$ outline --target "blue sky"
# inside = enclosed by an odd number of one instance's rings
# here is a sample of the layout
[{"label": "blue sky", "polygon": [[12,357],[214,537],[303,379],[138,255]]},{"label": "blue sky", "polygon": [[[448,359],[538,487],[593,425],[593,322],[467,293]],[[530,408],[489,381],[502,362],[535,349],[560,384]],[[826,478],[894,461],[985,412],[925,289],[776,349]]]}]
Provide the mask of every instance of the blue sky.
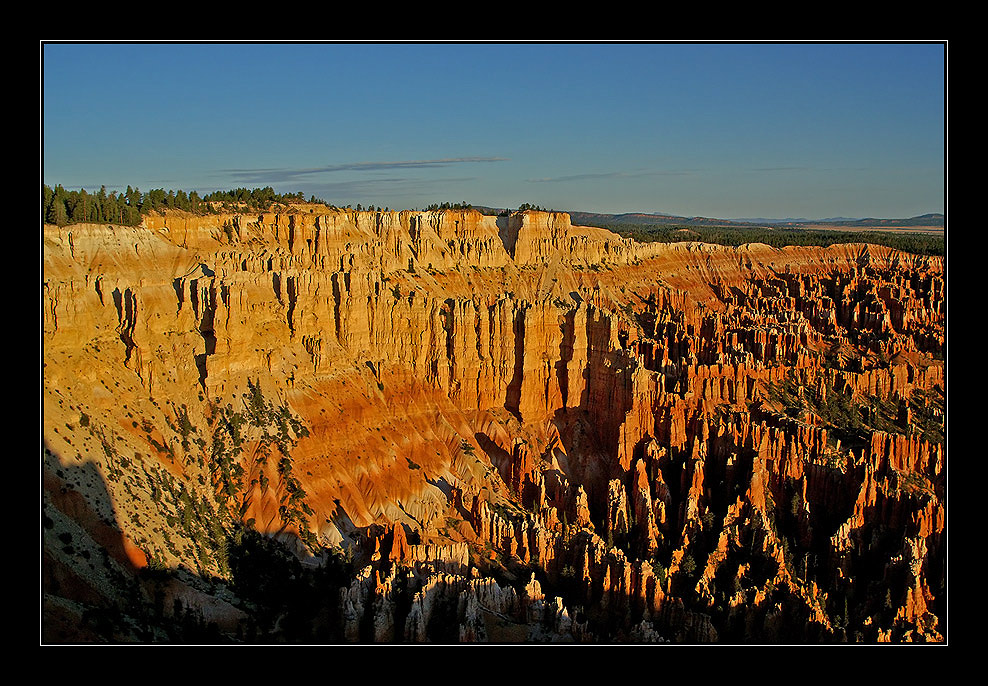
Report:
[{"label": "blue sky", "polygon": [[280,192],[302,191],[333,203],[409,209],[447,201],[511,207],[527,202],[557,209],[606,212],[661,212],[718,217],[904,217],[945,210],[946,50],[944,44],[441,44],[42,44],[42,182],[72,188],[211,190],[271,186]]}]

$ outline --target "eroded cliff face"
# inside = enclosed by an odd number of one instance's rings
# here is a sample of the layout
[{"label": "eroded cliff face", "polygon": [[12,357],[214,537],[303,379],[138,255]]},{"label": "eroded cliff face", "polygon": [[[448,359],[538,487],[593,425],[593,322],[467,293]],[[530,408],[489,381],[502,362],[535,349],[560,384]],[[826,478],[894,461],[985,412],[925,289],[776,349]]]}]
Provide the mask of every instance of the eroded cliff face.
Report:
[{"label": "eroded cliff face", "polygon": [[[864,245],[775,250],[763,245],[637,244],[600,229],[571,226],[566,214],[529,212],[494,218],[474,212],[332,212],[314,209],[280,214],[152,217],[140,228],[96,226],[45,227],[43,290],[44,499],[46,635],[53,640],[170,640],[202,634],[240,639],[359,641],[746,641],[943,640],[937,616],[945,607],[944,286],[942,261]],[[275,578],[260,578],[261,561],[306,581],[315,603],[273,614]]]}]

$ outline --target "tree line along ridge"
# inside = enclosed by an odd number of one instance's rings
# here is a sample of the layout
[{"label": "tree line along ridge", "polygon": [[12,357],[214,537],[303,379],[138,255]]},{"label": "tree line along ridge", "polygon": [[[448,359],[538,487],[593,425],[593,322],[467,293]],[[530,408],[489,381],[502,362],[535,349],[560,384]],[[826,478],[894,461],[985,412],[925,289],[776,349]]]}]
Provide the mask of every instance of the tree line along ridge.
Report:
[{"label": "tree line along ridge", "polygon": [[[43,184],[42,215],[44,223],[62,226],[78,223],[114,223],[127,226],[139,225],[143,217],[151,212],[173,209],[203,215],[243,209],[266,210],[276,203],[284,204],[306,202],[303,192],[281,194],[268,187],[251,189],[241,188],[225,191],[217,191],[201,196],[195,191],[154,189],[144,192],[130,186],[123,192],[107,192],[105,185],[97,193],[89,193],[85,189],[67,190],[59,184],[53,188]],[[308,202],[332,206],[312,195]]]},{"label": "tree line along ridge", "polygon": [[[96,194],[81,190],[67,190],[61,185],[43,185],[42,223],[60,226],[81,223],[102,223],[137,226],[148,213],[169,210],[180,210],[201,215],[247,210],[266,211],[276,204],[310,203],[321,204],[333,209],[341,209],[313,195],[307,200],[302,192],[280,194],[270,187],[216,191],[201,196],[195,191],[154,189],[144,192],[130,186],[124,192],[108,191],[104,185]],[[640,242],[684,242],[695,241],[731,246],[753,243],[763,243],[775,247],[806,245],[826,247],[838,243],[870,243],[920,255],[945,256],[945,236],[910,233],[791,229],[779,229],[760,226],[744,227],[714,227],[655,224],[618,224],[590,221],[585,222]],[[508,215],[510,211],[475,206],[465,201],[457,203],[434,203],[424,209],[433,211],[452,209],[476,209],[485,214]],[[534,210],[550,211],[538,205],[523,202],[516,211]],[[381,208],[357,204],[355,209],[373,211]]]}]

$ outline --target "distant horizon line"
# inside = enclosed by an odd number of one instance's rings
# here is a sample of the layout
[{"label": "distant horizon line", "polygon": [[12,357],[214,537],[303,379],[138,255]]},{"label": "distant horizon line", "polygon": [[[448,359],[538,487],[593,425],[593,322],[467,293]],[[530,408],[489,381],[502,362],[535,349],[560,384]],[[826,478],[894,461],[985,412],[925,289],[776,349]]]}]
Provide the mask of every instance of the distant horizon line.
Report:
[{"label": "distant horizon line", "polygon": [[[853,217],[840,215],[812,218],[804,216],[796,217],[771,217],[767,216],[751,217],[741,217],[721,216],[714,214],[685,214],[660,210],[635,210],[613,211],[562,209],[546,207],[546,211],[561,212],[572,214],[591,214],[617,216],[636,215],[659,216],[686,219],[703,219],[755,223],[817,222],[832,221],[847,221],[911,219],[928,216],[936,216],[945,217],[945,212],[941,210],[912,214],[903,214],[883,216],[871,215]],[[78,190],[84,190],[88,193],[98,193],[102,187],[109,192],[123,193],[129,187],[142,193],[137,186],[113,184],[84,184],[78,186]],[[237,190],[233,188],[194,188],[188,191],[178,187],[174,188],[154,187],[147,190],[184,191],[188,193],[194,191],[199,194]],[[501,205],[470,202],[471,207],[504,210],[514,209]],[[322,198],[315,198],[320,202],[336,207],[352,207],[366,204],[350,202],[338,205]],[[43,185],[53,188],[60,186],[69,190],[64,184],[43,182]],[[274,191],[282,195],[292,195],[298,192]],[[380,207],[378,203],[370,202],[365,205]],[[520,203],[519,206],[524,204],[542,206],[537,203]],[[402,209],[413,211],[418,208],[407,207]],[[255,187],[254,191],[271,185]],[[435,202],[424,205],[440,204]],[[309,197],[316,197],[311,192]],[[237,188],[247,188],[245,185]]]}]

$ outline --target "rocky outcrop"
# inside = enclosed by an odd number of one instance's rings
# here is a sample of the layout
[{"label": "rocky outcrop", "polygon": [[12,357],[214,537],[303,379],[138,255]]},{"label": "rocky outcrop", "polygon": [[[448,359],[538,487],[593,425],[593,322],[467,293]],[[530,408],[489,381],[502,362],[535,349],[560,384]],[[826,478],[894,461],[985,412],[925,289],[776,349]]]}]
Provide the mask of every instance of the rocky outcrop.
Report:
[{"label": "rocky outcrop", "polygon": [[943,261],[865,245],[776,249],[760,245],[638,244],[603,230],[572,226],[566,214],[529,212],[491,218],[474,211],[359,212],[313,211],[201,217],[157,215],[138,228],[103,226],[45,227],[43,285],[45,496],[47,590],[52,608],[125,604],[75,553],[102,549],[154,606],[140,569],[187,570],[185,598],[197,598],[214,579],[228,584],[223,629],[293,636],[293,618],[249,613],[272,596],[245,583],[246,530],[280,542],[315,575],[311,585],[333,584],[317,625],[344,641],[813,641],[942,640],[937,616],[945,602],[944,301]]}]

